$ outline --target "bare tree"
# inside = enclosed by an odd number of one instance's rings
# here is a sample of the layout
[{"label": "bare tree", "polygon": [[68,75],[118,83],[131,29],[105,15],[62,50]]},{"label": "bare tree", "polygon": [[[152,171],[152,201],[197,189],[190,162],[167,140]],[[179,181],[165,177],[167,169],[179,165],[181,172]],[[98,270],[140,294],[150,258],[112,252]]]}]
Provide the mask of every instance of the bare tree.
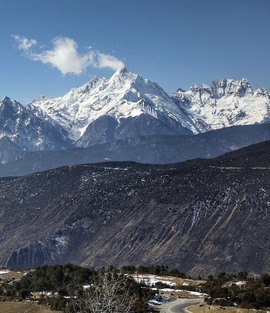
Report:
[{"label": "bare tree", "polygon": [[132,292],[130,288],[130,278],[116,273],[106,271],[94,279],[90,287],[84,294],[77,302],[77,312],[84,313],[127,313],[131,312],[134,305],[136,299]]}]

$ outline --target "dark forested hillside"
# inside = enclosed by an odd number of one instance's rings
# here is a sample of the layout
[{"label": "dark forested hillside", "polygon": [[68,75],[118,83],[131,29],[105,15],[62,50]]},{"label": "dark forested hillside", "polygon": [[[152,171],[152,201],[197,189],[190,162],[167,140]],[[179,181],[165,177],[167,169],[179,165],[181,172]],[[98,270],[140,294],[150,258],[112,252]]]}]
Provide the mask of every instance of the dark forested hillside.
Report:
[{"label": "dark forested hillside", "polygon": [[71,262],[76,264],[98,266],[135,264],[140,265],[163,264],[193,275],[206,275],[223,271],[232,272],[243,270],[259,273],[269,271],[270,243],[269,231],[270,213],[270,181],[269,177],[270,155],[270,143],[266,142],[213,160],[200,160],[171,165],[144,165],[128,162],[120,163],[106,163],[66,167],[18,178],[2,178],[0,182],[0,227],[1,231],[0,246],[0,262],[2,266],[21,268],[27,268],[50,264]]}]

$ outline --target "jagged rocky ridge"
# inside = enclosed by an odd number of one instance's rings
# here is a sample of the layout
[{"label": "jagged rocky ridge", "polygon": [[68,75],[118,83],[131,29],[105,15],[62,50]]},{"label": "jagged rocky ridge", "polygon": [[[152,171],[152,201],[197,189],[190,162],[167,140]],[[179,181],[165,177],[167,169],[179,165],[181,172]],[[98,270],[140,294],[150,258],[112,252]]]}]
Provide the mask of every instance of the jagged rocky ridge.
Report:
[{"label": "jagged rocky ridge", "polygon": [[1,266],[24,268],[36,267],[43,264],[64,263],[70,262],[79,264],[99,266],[133,264],[165,264],[179,269],[192,275],[206,275],[223,271],[230,272],[244,270],[256,273],[269,272],[270,240],[267,232],[270,220],[270,183],[269,178],[270,142],[265,142],[210,160],[197,160],[171,165],[145,165],[125,162],[84,165],[60,168],[19,178],[2,178],[0,182],[0,212],[1,216],[0,261]]},{"label": "jagged rocky ridge", "polygon": [[187,91],[180,89],[173,95],[173,99],[181,106],[192,121],[194,126],[193,133],[199,133],[215,129],[239,125],[249,125],[257,123],[269,123],[270,116],[269,114],[270,94],[265,88],[259,88],[254,90],[246,79],[237,80],[229,79],[222,79],[224,80],[213,81],[211,86],[203,85],[200,86],[194,85]]}]

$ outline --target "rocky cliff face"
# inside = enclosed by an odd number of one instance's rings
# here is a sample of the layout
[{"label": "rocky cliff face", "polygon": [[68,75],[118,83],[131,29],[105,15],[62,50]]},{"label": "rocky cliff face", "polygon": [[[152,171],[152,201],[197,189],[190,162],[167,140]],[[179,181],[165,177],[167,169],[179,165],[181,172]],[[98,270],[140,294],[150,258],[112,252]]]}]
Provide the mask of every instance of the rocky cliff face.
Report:
[{"label": "rocky cliff face", "polygon": [[141,165],[134,163],[113,163],[67,167],[19,178],[6,178],[1,180],[0,189],[1,202],[0,207],[1,218],[0,261],[2,266],[25,268],[46,264],[71,262],[78,264],[100,266],[111,264],[117,265],[130,264],[164,264],[178,268],[192,275],[205,275],[222,271],[233,271],[246,270],[258,273],[270,270],[268,261],[270,248],[270,242],[267,233],[270,217],[269,166],[270,142],[213,160],[192,161],[168,166]]}]

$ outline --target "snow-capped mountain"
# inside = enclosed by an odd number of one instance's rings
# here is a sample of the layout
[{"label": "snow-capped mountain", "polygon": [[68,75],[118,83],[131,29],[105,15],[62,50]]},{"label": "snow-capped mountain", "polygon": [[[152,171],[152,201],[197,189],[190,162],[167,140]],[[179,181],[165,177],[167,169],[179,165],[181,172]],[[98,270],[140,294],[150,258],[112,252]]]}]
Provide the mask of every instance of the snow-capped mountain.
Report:
[{"label": "snow-capped mountain", "polygon": [[199,133],[221,128],[240,125],[250,125],[258,123],[262,124],[270,122],[270,93],[266,90],[262,88],[254,90],[246,79],[239,80],[227,79],[213,81],[211,86],[203,85],[199,86],[193,85],[187,92],[179,88],[173,96],[173,98],[186,113],[192,121],[196,130],[192,129],[194,133]]},{"label": "snow-capped mountain", "polygon": [[171,97],[158,85],[131,72],[125,68],[116,72],[110,79],[103,79],[94,78],[79,88],[74,88],[63,97],[55,98],[49,98],[43,97],[31,103],[28,107],[41,117],[48,116],[57,124],[59,123],[69,134],[70,138],[75,141],[77,146],[87,146],[119,139],[161,134],[172,135],[182,134],[180,135],[197,134],[211,130],[240,125],[251,125],[257,123],[270,123],[269,109],[270,105],[270,93],[262,88],[254,90],[246,79],[238,80],[231,79],[214,81],[211,86],[204,85],[200,86],[193,85],[188,91],[180,89]]},{"label": "snow-capped mountain", "polygon": [[[211,86],[204,85],[198,86],[194,85],[187,91],[180,89],[171,97],[158,85],[131,72],[125,68],[116,72],[110,79],[102,78],[94,78],[79,88],[74,88],[62,97],[55,98],[43,97],[34,101],[25,107],[19,103],[6,97],[0,103],[0,163],[5,163],[15,159],[23,151],[59,150],[69,147],[86,147],[104,143],[111,143],[117,140],[150,136],[171,135],[192,135],[233,126],[249,125],[270,123],[270,93],[262,88],[254,90],[246,79],[239,80],[227,79],[214,81]],[[235,146],[232,142],[231,146],[236,149],[242,146]],[[256,134],[256,140],[249,143],[256,143],[259,139]]]},{"label": "snow-capped mountain", "polygon": [[64,134],[64,130],[60,130],[60,126],[53,125],[45,120],[38,117],[32,112],[23,106],[18,102],[6,97],[0,101],[0,145],[3,149],[0,152],[0,162],[3,163],[9,162],[17,157],[20,151],[32,151],[53,150],[57,150],[67,148],[70,142]]},{"label": "snow-capped mountain", "polygon": [[[96,129],[97,125],[92,124],[98,121],[99,126],[96,133],[101,133],[101,127],[103,132],[115,133],[115,138],[132,137],[140,135],[149,135],[156,128],[154,132],[162,134],[193,134],[190,130],[193,126],[180,107],[176,105],[173,99],[167,95],[161,87],[156,84],[142,78],[138,75],[128,71],[126,68],[118,71],[109,79],[104,78],[100,79],[94,78],[81,87],[73,89],[63,97],[55,98],[47,98],[43,97],[38,100],[31,103],[28,108],[39,108],[69,132],[70,136],[73,140],[79,140],[88,127],[87,133]],[[139,118],[138,123],[133,122]],[[130,128],[131,122],[132,123],[135,124]]]}]

